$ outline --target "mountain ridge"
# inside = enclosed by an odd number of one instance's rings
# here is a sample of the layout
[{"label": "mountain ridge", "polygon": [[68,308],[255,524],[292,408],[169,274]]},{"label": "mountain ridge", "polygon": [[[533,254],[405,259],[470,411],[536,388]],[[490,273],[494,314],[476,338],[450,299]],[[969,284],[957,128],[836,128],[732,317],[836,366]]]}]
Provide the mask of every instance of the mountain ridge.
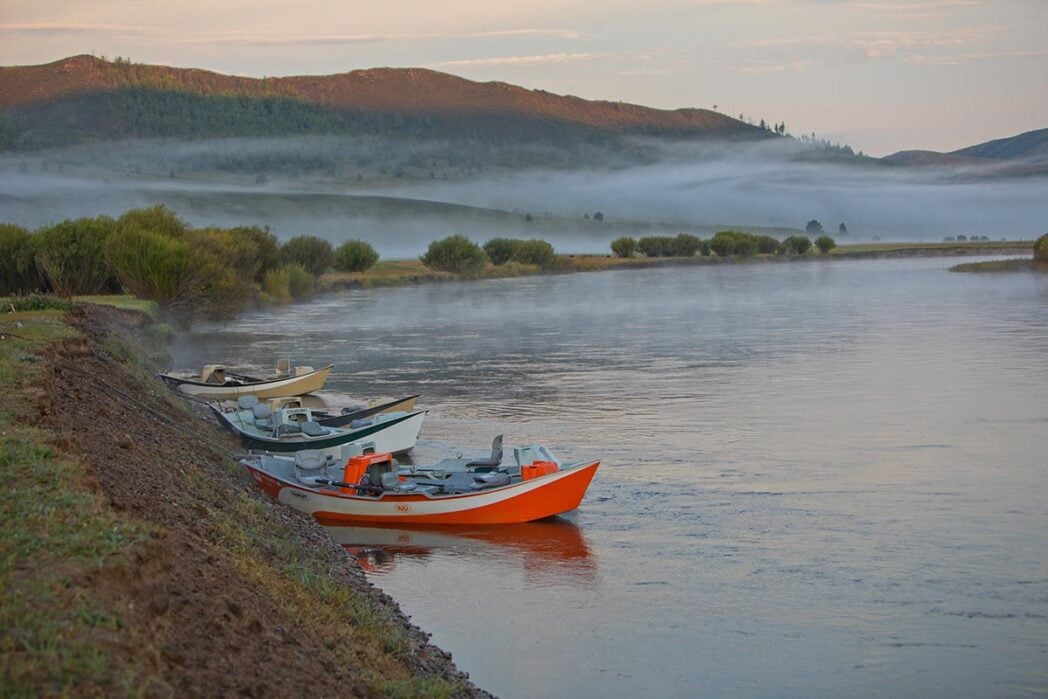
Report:
[{"label": "mountain ridge", "polygon": [[[775,134],[714,111],[692,108],[662,110],[628,103],[590,100],[520,87],[503,82],[478,82],[425,68],[373,68],[326,75],[254,78],[227,75],[201,69],[166,67],[79,55],[42,65],[0,67],[0,108],[22,131],[59,130],[79,105],[88,107],[77,126],[87,139],[169,135],[142,127],[138,102],[145,100],[167,104],[175,94],[182,102],[225,100],[227,111],[258,101],[266,102],[268,112],[295,112],[295,120],[307,133],[379,127],[372,122],[385,118],[384,130],[429,131],[443,135],[496,131],[488,121],[507,118],[527,136],[554,135],[559,128],[575,137],[589,135],[608,137],[631,135],[686,138],[756,139],[773,138]],[[238,135],[234,124],[221,133]],[[208,109],[188,108],[192,115]],[[312,118],[315,128],[306,123]]]}]

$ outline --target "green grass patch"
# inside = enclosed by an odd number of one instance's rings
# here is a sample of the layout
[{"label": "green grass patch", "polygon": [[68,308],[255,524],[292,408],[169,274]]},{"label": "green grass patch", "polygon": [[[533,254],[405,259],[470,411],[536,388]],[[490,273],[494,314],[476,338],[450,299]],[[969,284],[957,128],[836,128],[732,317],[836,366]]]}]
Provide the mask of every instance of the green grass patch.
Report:
[{"label": "green grass patch", "polygon": [[[130,555],[148,536],[142,528],[113,513],[85,481],[82,464],[62,457],[48,444],[46,432],[16,423],[16,410],[22,410],[39,372],[39,363],[25,359],[44,354],[51,343],[74,335],[56,310],[0,315],[0,332],[17,333],[0,341],[0,385],[7,396],[0,409],[0,477],[5,486],[0,490],[0,609],[0,682],[5,696],[65,695],[72,693],[103,694],[113,690],[113,670],[102,639],[124,625],[119,616],[76,594],[72,581],[89,571],[127,565]],[[133,692],[147,683],[136,671],[124,669],[121,684]]]},{"label": "green grass patch", "polygon": [[84,295],[72,297],[77,302],[111,306],[125,310],[132,310],[144,312],[154,318],[159,314],[159,305],[154,301],[142,299],[132,295],[124,295]]},{"label": "green grass patch", "polygon": [[1034,264],[1033,260],[1028,258],[1008,258],[1010,259],[985,261],[981,262],[959,264],[950,268],[949,271],[954,272],[977,273],[997,272],[998,273],[1035,271],[1039,267]]}]

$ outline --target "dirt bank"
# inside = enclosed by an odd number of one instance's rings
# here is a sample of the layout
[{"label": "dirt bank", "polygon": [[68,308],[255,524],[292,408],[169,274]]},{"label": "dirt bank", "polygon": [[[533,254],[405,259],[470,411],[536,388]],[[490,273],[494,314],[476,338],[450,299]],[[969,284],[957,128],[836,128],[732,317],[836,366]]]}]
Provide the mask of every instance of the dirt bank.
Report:
[{"label": "dirt bank", "polygon": [[[131,550],[129,565],[97,565],[74,571],[68,586],[118,620],[96,638],[105,649],[113,676],[89,688],[72,686],[73,693],[140,694],[167,696],[487,696],[454,667],[449,656],[427,642],[427,634],[410,624],[393,600],[370,585],[345,553],[311,520],[263,496],[229,454],[238,448],[218,426],[171,394],[152,375],[152,364],[136,348],[157,349],[148,332],[152,320],[143,314],[84,304],[66,318],[79,333],[56,344],[45,358],[25,421],[48,433],[56,449],[80,463],[85,486],[102,497],[107,506],[146,534]],[[121,684],[128,675],[137,678],[130,688]]]}]

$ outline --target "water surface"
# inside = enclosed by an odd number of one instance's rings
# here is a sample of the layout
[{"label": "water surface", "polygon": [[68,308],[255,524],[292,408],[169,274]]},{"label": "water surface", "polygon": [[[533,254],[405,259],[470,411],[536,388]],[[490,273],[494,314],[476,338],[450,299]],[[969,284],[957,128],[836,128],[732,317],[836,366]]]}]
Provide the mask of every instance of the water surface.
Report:
[{"label": "water surface", "polygon": [[289,308],[253,313],[230,324],[199,326],[175,355],[179,369],[216,361],[271,366],[279,355],[312,365],[337,364],[330,388],[357,396],[418,394],[430,412],[413,460],[424,463],[457,452],[483,454],[497,432],[511,445],[542,441],[564,458],[600,457],[603,464],[581,508],[562,521],[497,531],[336,532],[373,577],[482,686],[504,697],[767,696],[1029,696],[1048,691],[1048,278],[1031,274],[960,275],[944,271],[959,260],[917,259],[718,266],[614,272],[346,292]]}]

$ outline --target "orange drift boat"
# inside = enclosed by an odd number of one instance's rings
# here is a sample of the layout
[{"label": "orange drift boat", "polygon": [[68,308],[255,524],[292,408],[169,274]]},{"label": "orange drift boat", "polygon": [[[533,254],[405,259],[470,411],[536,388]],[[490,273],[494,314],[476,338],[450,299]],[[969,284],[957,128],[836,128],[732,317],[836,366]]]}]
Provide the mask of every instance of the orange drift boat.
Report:
[{"label": "orange drift boat", "polygon": [[479,525],[523,523],[555,516],[577,508],[599,466],[597,460],[562,465],[545,446],[533,445],[514,449],[516,465],[502,466],[502,435],[495,439],[490,459],[446,459],[430,467],[400,467],[390,453],[373,453],[369,442],[354,443],[359,453],[342,464],[313,450],[296,452],[294,458],[269,455],[251,456],[242,461],[262,488],[277,500],[311,515],[323,525],[379,524],[398,525]]}]

